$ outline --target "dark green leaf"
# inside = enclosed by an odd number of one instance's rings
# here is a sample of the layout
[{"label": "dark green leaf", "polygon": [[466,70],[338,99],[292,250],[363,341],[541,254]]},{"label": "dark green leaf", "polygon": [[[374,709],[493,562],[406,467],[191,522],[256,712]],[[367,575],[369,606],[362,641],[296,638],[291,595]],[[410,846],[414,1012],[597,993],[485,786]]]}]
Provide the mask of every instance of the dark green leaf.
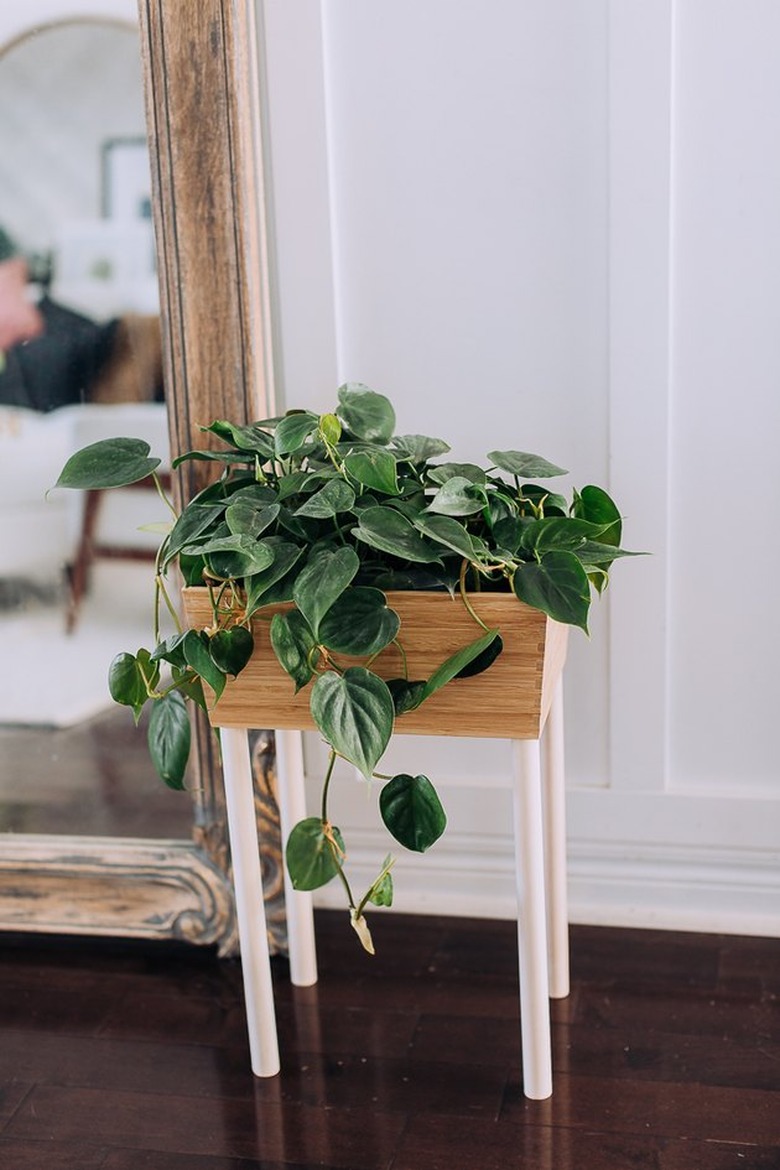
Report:
[{"label": "dark green leaf", "polygon": [[172,635],[157,645],[151,655],[151,661],[155,662],[162,660],[181,667],[186,665],[183,649],[184,633]]},{"label": "dark green leaf", "polygon": [[471,535],[461,523],[452,517],[443,516],[427,513],[416,518],[414,522],[416,528],[427,536],[471,561],[478,561],[485,551],[485,546],[481,538]]},{"label": "dark green leaf", "polygon": [[410,850],[423,853],[440,837],[446,827],[447,818],[437,794],[429,779],[423,775],[412,776],[407,774],[398,774],[385,785],[380,795],[380,812],[385,825],[396,840]]},{"label": "dark green leaf", "polygon": [[465,516],[474,514],[482,510],[486,502],[484,494],[480,494],[471,481],[463,477],[455,476],[446,481],[433,497],[428,506],[428,512],[450,516]]},{"label": "dark green leaf", "polygon": [[426,683],[424,698],[428,698],[439,689],[455,678],[475,660],[486,651],[498,636],[498,630],[490,630],[466,646],[461,648],[442,663],[431,676]]},{"label": "dark green leaf", "polygon": [[224,673],[234,676],[238,675],[248,662],[252,655],[254,647],[254,640],[251,630],[244,626],[234,626],[234,627],[217,631],[209,640],[208,648],[213,662]]},{"label": "dark green leaf", "polygon": [[389,741],[393,729],[394,715],[393,701],[386,684],[378,677],[362,667],[350,667],[341,676],[332,671],[320,675],[313,686],[310,705],[313,719],[324,738],[337,753],[355,765],[366,778],[370,778]]},{"label": "dark green leaf", "polygon": [[[268,568],[245,578],[247,618],[251,616],[259,606],[292,599],[294,580],[291,570],[304,553],[303,547],[275,538],[269,538],[268,543],[273,548],[274,560]],[[287,584],[283,587],[285,580]]]},{"label": "dark green leaf", "polygon": [[271,525],[277,519],[280,509],[279,503],[274,503],[269,505],[255,504],[246,498],[238,498],[230,503],[225,512],[225,519],[231,533],[235,535],[245,535],[255,539]]},{"label": "dark green leaf", "polygon": [[400,627],[400,620],[397,614],[388,607],[385,595],[381,590],[368,587],[348,587],[334,603],[320,622],[319,639],[330,651],[356,656],[372,655],[387,646],[396,636]]},{"label": "dark green leaf", "polygon": [[151,758],[158,773],[169,788],[183,790],[185,772],[190,749],[191,732],[185,699],[176,691],[172,691],[154,703],[148,729],[148,744]]},{"label": "dark green leaf", "polygon": [[470,463],[463,463],[451,462],[433,466],[428,469],[428,480],[432,483],[443,484],[453,478],[464,479],[475,484],[484,483],[486,479],[486,472],[478,466]]},{"label": "dark green leaf", "polygon": [[402,678],[387,680],[387,685],[393,700],[396,716],[400,716],[409,711],[415,710],[425,698],[425,692],[426,684],[425,680],[409,680]]},{"label": "dark green leaf", "polygon": [[590,588],[586,572],[575,555],[563,550],[546,553],[539,563],[533,562],[519,565],[513,577],[514,592],[520,600],[542,611],[557,621],[578,626],[587,632],[587,622],[590,599]]},{"label": "dark green leaf", "polygon": [[450,446],[444,440],[416,434],[409,435],[398,435],[393,438],[392,445],[400,458],[418,464],[446,453],[450,450]]},{"label": "dark green leaf", "polygon": [[108,677],[109,691],[112,698],[116,703],[133,707],[137,723],[138,716],[145,703],[148,696],[147,688],[136,656],[125,652],[115,656],[110,664]]},{"label": "dark green leaf", "polygon": [[522,547],[527,550],[550,551],[557,549],[574,550],[587,539],[598,537],[604,530],[604,526],[595,524],[587,520],[570,517],[550,517],[541,519],[528,521],[523,525],[521,543]]},{"label": "dark green leaf", "polygon": [[319,623],[330,607],[351,582],[359,568],[359,559],[355,550],[348,547],[321,546],[312,551],[305,565],[298,575],[293,592],[294,600],[308,622],[314,636],[318,636]]},{"label": "dark green leaf", "polygon": [[294,681],[296,692],[308,683],[313,673],[310,657],[312,652],[317,644],[303,615],[294,609],[285,614],[275,614],[270,624],[270,640],[279,663]]},{"label": "dark green leaf", "polygon": [[535,454],[510,450],[489,452],[488,457],[496,467],[515,476],[535,478],[548,478],[568,474],[566,470]]},{"label": "dark green leaf", "polygon": [[55,486],[84,490],[117,487],[139,482],[151,474],[162,462],[157,458],[149,458],[150,446],[144,440],[129,438],[113,438],[99,441],[83,448],[75,453],[67,460]]},{"label": "dark green leaf", "polygon": [[226,420],[216,420],[209,426],[201,428],[205,433],[213,433],[240,450],[258,454],[265,460],[272,458],[274,454],[274,445],[273,438],[257,424],[252,424],[245,426],[238,426]]},{"label": "dark green leaf", "polygon": [[344,854],[344,843],[338,829],[330,826],[331,837],[325,831],[322,820],[317,817],[310,817],[295,825],[289,836],[286,848],[286,864],[295,890],[309,891],[325,886],[340,870],[340,859]]},{"label": "dark green leaf", "polygon": [[162,564],[163,568],[184,548],[193,542],[223,515],[225,508],[225,501],[200,504],[191,503],[176,521],[167,539]]},{"label": "dark green leaf", "polygon": [[295,515],[316,518],[330,518],[338,514],[352,509],[355,502],[355,493],[352,487],[342,479],[333,479],[326,482],[323,487],[312,495],[296,510]]},{"label": "dark green leaf", "polygon": [[293,453],[303,447],[306,441],[317,428],[319,421],[317,416],[308,411],[290,413],[280,420],[275,430],[274,437],[274,446],[276,455],[281,456]]},{"label": "dark green leaf", "polygon": [[592,485],[587,485],[575,496],[574,515],[603,526],[600,539],[603,543],[612,544],[616,546],[620,545],[622,526],[622,520],[616,505],[607,492],[600,488]]},{"label": "dark green leaf", "polygon": [[386,495],[397,495],[399,490],[397,479],[397,459],[387,450],[367,449],[352,450],[345,458],[344,465],[349,475],[358,483],[369,489],[381,492]]},{"label": "dark green leaf", "polygon": [[503,641],[499,633],[484,650],[468,663],[456,674],[455,678],[466,678],[475,676],[487,670],[503,651]]},{"label": "dark green leaf", "polygon": [[389,442],[395,428],[395,415],[392,405],[386,397],[373,391],[360,383],[347,383],[339,388],[337,414],[350,432],[358,438],[366,442],[383,444]]},{"label": "dark green leaf", "polygon": [[225,688],[225,675],[213,661],[209,649],[209,639],[205,633],[193,629],[186,632],[182,644],[185,661],[208,685],[214,691],[217,701]]},{"label": "dark green leaf", "polygon": [[394,508],[378,506],[363,509],[359,515],[359,526],[352,530],[355,537],[374,548],[404,560],[422,563],[440,562],[438,551],[425,540],[405,516]]}]

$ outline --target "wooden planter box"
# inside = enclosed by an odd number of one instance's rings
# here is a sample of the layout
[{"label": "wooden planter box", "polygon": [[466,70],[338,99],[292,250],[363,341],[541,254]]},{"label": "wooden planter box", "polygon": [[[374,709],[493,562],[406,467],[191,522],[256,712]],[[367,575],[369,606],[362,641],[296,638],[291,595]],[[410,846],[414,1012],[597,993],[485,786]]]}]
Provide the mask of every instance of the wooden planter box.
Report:
[{"label": "wooden planter box", "polygon": [[[472,678],[455,680],[424,702],[418,710],[401,715],[396,722],[396,733],[501,738],[539,739],[566,656],[568,628],[518,601],[513,594],[470,594],[473,606],[487,626],[500,629],[505,649],[488,671]],[[309,686],[295,695],[293,682],[279,665],[269,642],[270,617],[290,607],[278,604],[262,608],[251,622],[256,645],[253,658],[235,680],[229,679],[220,700],[209,713],[212,725],[224,727],[260,727],[272,729],[312,729],[314,725],[309,711]],[[401,616],[400,640],[406,652],[409,680],[427,678],[449,655],[481,634],[460,600],[445,593],[387,592],[388,605]],[[206,628],[212,625],[212,611],[207,588],[187,587],[182,592],[187,625]],[[372,665],[372,670],[386,679],[403,675],[401,653],[390,645]],[[338,656],[339,663],[351,664],[346,657]]]}]

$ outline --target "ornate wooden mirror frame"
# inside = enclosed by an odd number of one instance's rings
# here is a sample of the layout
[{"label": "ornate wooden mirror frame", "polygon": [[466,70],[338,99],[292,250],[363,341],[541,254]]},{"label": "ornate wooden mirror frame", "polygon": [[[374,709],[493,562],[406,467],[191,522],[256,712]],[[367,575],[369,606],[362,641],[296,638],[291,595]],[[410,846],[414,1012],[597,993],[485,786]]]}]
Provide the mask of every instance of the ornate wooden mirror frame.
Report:
[{"label": "ornate wooden mirror frame", "polygon": [[[200,0],[193,5],[174,0],[138,0],[152,167],[170,426],[173,450],[185,450],[204,439],[196,427],[216,417],[259,418],[273,408],[269,297],[265,241],[257,31],[254,0]],[[221,780],[212,736],[205,723],[196,727],[194,828],[192,842],[8,834],[0,837],[0,930],[113,935],[217,944],[222,954],[235,950],[236,933]],[[268,736],[258,744],[259,771],[271,776],[272,740]],[[274,819],[274,800],[258,795],[258,817]],[[175,489],[185,498],[198,487],[189,474]]]}]

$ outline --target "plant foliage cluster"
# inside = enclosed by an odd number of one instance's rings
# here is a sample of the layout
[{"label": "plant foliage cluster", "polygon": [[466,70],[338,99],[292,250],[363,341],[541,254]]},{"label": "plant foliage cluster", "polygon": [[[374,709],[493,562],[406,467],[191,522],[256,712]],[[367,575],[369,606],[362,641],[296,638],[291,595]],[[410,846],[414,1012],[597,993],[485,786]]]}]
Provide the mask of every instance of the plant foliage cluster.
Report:
[{"label": "plant foliage cluster", "polygon": [[[269,620],[272,649],[297,690],[309,686],[312,718],[330,749],[320,812],[296,825],[287,843],[286,860],[295,888],[312,890],[337,877],[344,884],[352,922],[367,950],[373,948],[363,912],[368,904],[390,905],[393,893],[390,855],[362,898],[355,897],[345,873],[345,843],[328,814],[328,796],[335,760],[344,758],[371,780],[399,718],[455,679],[487,669],[503,649],[499,630],[485,628],[470,599],[479,590],[504,590],[556,620],[586,629],[591,596],[605,587],[612,562],[621,555],[621,515],[604,489],[588,485],[568,499],[545,483],[567,472],[537,455],[513,450],[492,450],[486,467],[447,460],[447,442],[420,434],[396,435],[394,409],[387,398],[359,384],[346,384],[332,413],[298,410],[243,426],[219,419],[203,429],[221,442],[221,450],[194,450],[177,457],[174,467],[191,460],[211,462],[219,474],[175,516],[157,557],[154,646],[115,657],[108,675],[111,695],[139,715],[148,701],[152,706],[148,735],[153,763],[168,786],[182,788],[190,745],[189,699],[205,709],[220,698],[229,677],[238,675],[253,653],[252,621]],[[403,649],[399,617],[387,603],[386,590],[445,590],[460,597],[475,620],[475,637],[425,679],[381,679],[371,666],[391,643]],[[409,850],[424,851],[442,835],[447,817],[427,776],[381,776],[380,814],[392,837]],[[159,463],[142,440],[119,438],[96,443],[71,457],[57,486],[87,488],[122,486],[153,475]],[[213,620],[208,629],[181,629],[165,586],[166,573],[176,564],[186,584],[209,587]],[[164,604],[172,612],[179,632],[162,639],[159,615]],[[291,603],[269,618],[265,606]]]}]

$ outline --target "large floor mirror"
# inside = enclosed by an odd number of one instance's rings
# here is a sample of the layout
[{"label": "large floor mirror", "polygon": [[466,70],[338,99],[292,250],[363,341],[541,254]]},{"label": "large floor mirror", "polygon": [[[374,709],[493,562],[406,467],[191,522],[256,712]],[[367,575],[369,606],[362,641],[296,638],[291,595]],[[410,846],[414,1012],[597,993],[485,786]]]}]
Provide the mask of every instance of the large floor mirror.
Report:
[{"label": "large floor mirror", "polygon": [[[200,424],[220,415],[258,417],[273,404],[263,209],[254,6],[210,0],[192,6],[160,0],[140,0],[138,20],[123,0],[94,0],[94,15],[73,17],[65,0],[61,18],[35,24],[35,3],[26,6],[26,27],[0,28],[0,273],[12,278],[32,312],[5,350],[0,375],[0,478],[6,477],[0,509],[0,618],[3,666],[0,690],[0,930],[111,934],[216,944],[224,954],[236,948],[235,925],[217,750],[207,726],[198,726],[190,794],[169,793],[156,779],[131,716],[106,702],[106,669],[112,653],[146,642],[151,588],[149,553],[156,539],[142,528],[162,518],[153,492],[130,492],[124,501],[44,498],[68,452],[105,434],[140,434],[166,459],[171,449],[186,449]],[[273,742],[271,734],[255,734],[258,817],[266,839],[274,839]],[[280,860],[272,844],[265,857],[278,939],[284,938]],[[200,486],[172,475],[172,491],[182,499]]]}]

